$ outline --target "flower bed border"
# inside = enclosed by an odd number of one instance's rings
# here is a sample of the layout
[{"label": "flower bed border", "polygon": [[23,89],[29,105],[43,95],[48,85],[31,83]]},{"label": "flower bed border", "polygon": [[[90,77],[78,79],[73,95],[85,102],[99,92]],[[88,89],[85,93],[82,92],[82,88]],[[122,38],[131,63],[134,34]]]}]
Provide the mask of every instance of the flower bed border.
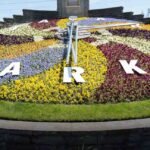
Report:
[{"label": "flower bed border", "polygon": [[85,132],[102,131],[127,130],[135,129],[148,128],[150,127],[150,118],[145,119],[127,120],[122,121],[118,121],[100,122],[88,122],[76,123],[58,123],[52,122],[54,123],[38,122],[40,123],[35,122],[31,122],[15,121],[0,120],[0,128],[3,129],[28,131],[40,131],[47,132],[45,131],[54,132]]}]

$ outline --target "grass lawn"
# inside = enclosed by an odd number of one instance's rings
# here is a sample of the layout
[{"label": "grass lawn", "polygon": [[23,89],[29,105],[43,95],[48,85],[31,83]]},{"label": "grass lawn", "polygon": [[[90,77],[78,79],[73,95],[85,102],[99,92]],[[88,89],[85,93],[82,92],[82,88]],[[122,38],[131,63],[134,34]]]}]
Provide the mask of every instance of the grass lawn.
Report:
[{"label": "grass lawn", "polygon": [[14,102],[16,103],[4,101],[0,101],[0,119],[20,120],[27,121],[38,121],[59,122],[63,122],[88,121],[98,121],[119,120],[133,119],[142,118],[146,118],[150,117],[150,100],[145,100],[143,101],[127,103],[109,104],[103,104],[83,105],[65,105],[45,104],[38,104],[24,103]]}]

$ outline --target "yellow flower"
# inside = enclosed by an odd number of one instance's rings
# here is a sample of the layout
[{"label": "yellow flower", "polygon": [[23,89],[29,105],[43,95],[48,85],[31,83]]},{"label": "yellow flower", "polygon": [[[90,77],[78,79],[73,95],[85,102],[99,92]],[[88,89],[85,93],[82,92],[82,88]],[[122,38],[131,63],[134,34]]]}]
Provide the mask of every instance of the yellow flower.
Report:
[{"label": "yellow flower", "polygon": [[[0,86],[0,91],[4,91],[0,93],[0,98],[7,99],[15,101],[22,101],[39,102],[60,103],[71,104],[75,104],[79,103],[79,104],[90,101],[91,103],[91,99],[94,99],[94,93],[97,87],[98,87],[105,81],[105,77],[107,69],[107,61],[103,53],[93,46],[88,43],[79,40],[79,44],[78,59],[79,60],[78,65],[79,66],[85,69],[85,74],[84,72],[83,77],[86,81],[86,83],[82,84],[77,84],[74,82],[70,84],[67,84],[63,83],[62,79],[63,77],[63,73],[62,68],[66,67],[66,64],[64,60],[61,64],[58,64],[54,66],[54,67],[42,73],[28,78],[20,79],[16,81],[12,81],[11,84],[5,85]],[[74,66],[74,64],[72,61],[72,66]],[[88,66],[87,64],[88,61]]]},{"label": "yellow flower", "polygon": [[[65,28],[67,27],[67,22],[68,24],[69,20],[68,18],[64,19],[61,19],[57,22],[57,26],[64,29]],[[88,19],[85,17],[79,17],[81,18],[77,18],[77,21]]]},{"label": "yellow flower", "polygon": [[22,44],[18,45],[6,46],[1,46],[0,44],[0,59],[5,58],[13,58],[21,56],[25,54],[29,54],[35,51],[37,51],[42,48],[48,47],[48,46],[56,44],[58,42],[55,40],[43,40],[45,41],[35,42]]}]

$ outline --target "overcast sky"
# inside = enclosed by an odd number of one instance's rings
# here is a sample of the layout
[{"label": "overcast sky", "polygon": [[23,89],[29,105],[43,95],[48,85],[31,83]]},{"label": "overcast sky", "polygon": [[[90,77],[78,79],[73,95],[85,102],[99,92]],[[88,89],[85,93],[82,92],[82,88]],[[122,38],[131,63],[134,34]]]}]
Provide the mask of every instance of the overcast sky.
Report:
[{"label": "overcast sky", "polygon": [[[0,2],[0,19],[1,21],[3,17],[12,17],[13,14],[22,14],[22,9],[29,9],[46,10],[56,10],[57,8],[56,1],[58,0],[6,0],[2,1],[2,0]],[[136,13],[134,14],[138,14],[142,12],[146,15],[147,15],[147,11],[149,7],[150,9],[150,0],[90,0],[90,9],[107,8],[109,7],[124,6],[124,11],[132,11]]]}]

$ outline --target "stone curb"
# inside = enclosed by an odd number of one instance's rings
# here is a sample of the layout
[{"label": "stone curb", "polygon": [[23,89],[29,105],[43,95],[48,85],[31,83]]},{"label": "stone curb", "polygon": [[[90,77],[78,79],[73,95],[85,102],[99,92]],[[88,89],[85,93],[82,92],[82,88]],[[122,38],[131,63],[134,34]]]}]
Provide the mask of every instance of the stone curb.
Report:
[{"label": "stone curb", "polygon": [[97,131],[105,131],[120,130],[144,128],[150,128],[150,118],[146,119],[141,119],[131,120],[119,121],[101,122],[92,122],[74,123],[58,123],[52,122],[54,123],[42,122],[30,122],[20,121],[16,121],[0,120],[0,129],[18,130],[33,131],[44,131],[63,132],[78,132]]}]

